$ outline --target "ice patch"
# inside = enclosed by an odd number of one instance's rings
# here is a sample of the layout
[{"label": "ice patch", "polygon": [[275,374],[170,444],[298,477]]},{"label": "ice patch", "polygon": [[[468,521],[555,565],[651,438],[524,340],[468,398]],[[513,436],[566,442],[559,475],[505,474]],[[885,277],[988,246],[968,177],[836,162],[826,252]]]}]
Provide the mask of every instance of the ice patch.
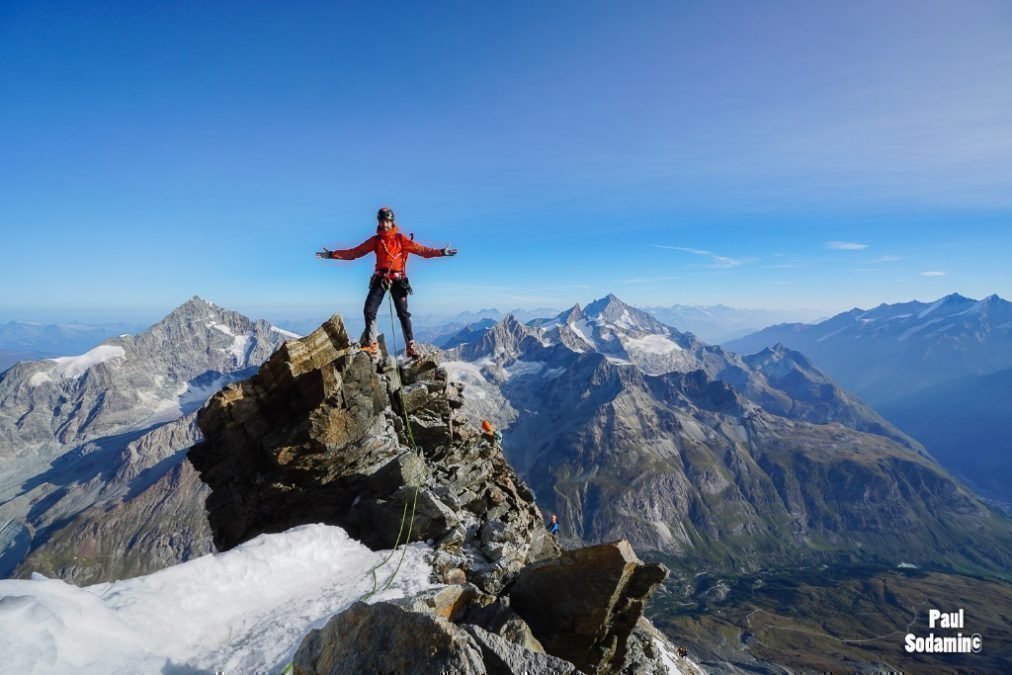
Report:
[{"label": "ice patch", "polygon": [[465,384],[464,398],[484,399],[488,396],[484,388],[489,386],[481,370],[481,365],[488,365],[492,362],[487,358],[475,363],[471,363],[463,361],[445,361],[440,365],[446,370],[449,381]]},{"label": "ice patch", "polygon": [[[4,669],[13,672],[78,672],[129,673],[174,671],[185,672],[282,672],[306,632],[321,625],[374,588],[370,570],[382,562],[388,553],[371,550],[351,538],[340,528],[317,524],[298,527],[280,534],[262,535],[230,551],[205,556],[145,576],[80,588],[36,575],[32,580],[0,580],[0,653],[5,654]],[[416,543],[405,550],[405,558],[390,588],[371,597],[368,602],[404,597],[432,586],[428,579],[431,569],[423,557],[431,549]],[[400,553],[376,572],[382,585],[394,570]]]},{"label": "ice patch", "polygon": [[543,376],[546,379],[554,379],[558,377],[565,372],[566,368],[562,367],[556,368],[551,368],[544,371]]},{"label": "ice patch", "polygon": [[213,328],[229,336],[235,337],[235,335],[230,328],[226,325],[214,321],[210,321],[205,324],[208,328]]},{"label": "ice patch", "polygon": [[536,374],[542,371],[546,364],[542,362],[530,362],[518,360],[509,366],[504,368],[503,370],[507,379],[520,376]]},{"label": "ice patch", "polygon": [[224,353],[230,354],[233,358],[236,365],[241,365],[245,362],[248,349],[250,345],[250,338],[247,334],[237,335],[226,325],[212,321],[207,323],[206,326],[217,330],[228,336],[233,337],[233,341],[231,345]]},{"label": "ice patch", "polygon": [[630,338],[625,341],[627,352],[631,348],[644,353],[659,354],[665,354],[673,352],[682,351],[682,347],[668,338],[667,336],[658,334],[652,334],[639,338]]},{"label": "ice patch", "polygon": [[33,374],[29,379],[28,384],[32,387],[36,387],[48,382],[54,382],[48,373],[44,371]]},{"label": "ice patch", "polygon": [[[50,368],[48,372],[61,378],[75,378],[79,377],[92,367],[101,363],[108,362],[112,364],[125,358],[125,349],[117,345],[100,345],[79,356],[59,357],[45,360],[54,362],[57,366]],[[30,379],[30,384],[42,373],[38,373]],[[43,381],[39,377],[39,384]]]},{"label": "ice patch", "polygon": [[588,337],[587,331],[589,331],[591,335],[593,332],[589,327],[589,325],[586,319],[581,319],[569,325],[570,329],[580,338],[594,348],[596,346],[590,337]]},{"label": "ice patch", "polygon": [[630,330],[636,327],[634,322],[627,309],[623,309],[621,316],[614,322],[616,326]]}]

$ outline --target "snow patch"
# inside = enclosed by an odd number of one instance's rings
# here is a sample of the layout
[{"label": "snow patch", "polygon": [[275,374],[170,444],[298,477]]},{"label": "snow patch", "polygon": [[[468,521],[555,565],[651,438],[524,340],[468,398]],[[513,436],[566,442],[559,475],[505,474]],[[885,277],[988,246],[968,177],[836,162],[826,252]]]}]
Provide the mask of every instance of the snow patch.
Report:
[{"label": "snow patch", "polygon": [[682,347],[664,335],[656,334],[651,334],[640,338],[630,338],[625,341],[627,350],[631,348],[644,353],[661,354],[682,351]]},{"label": "snow patch", "polygon": [[654,646],[660,654],[661,660],[669,675],[683,675],[683,671],[677,666],[676,656],[669,651],[664,643],[655,638],[653,640]]},{"label": "snow patch", "polygon": [[[101,363],[109,362],[111,365],[125,358],[125,348],[115,345],[100,345],[79,356],[59,357],[45,360],[54,362],[56,366],[51,368],[48,372],[61,378],[77,378],[84,374],[88,369]],[[34,379],[40,383],[45,380],[36,377],[43,373],[37,373],[29,380],[30,385]]]},{"label": "snow patch", "polygon": [[905,562],[900,562],[897,566],[897,568],[902,569],[918,569],[918,566],[914,564]]},{"label": "snow patch", "polygon": [[29,378],[28,383],[30,387],[36,387],[48,382],[53,382],[53,381],[48,372],[42,371],[34,374]]},{"label": "snow patch", "polygon": [[943,321],[946,317],[939,317],[917,325],[905,331],[904,333],[897,337],[897,341],[904,341],[913,335],[932,325]]},{"label": "snow patch", "polygon": [[[0,580],[0,653],[5,654],[5,670],[12,672],[79,672],[126,673],[175,671],[232,672],[282,672],[306,632],[321,625],[374,588],[370,570],[384,560],[388,552],[373,551],[348,536],[341,528],[314,524],[296,528],[280,534],[262,535],[230,551],[205,556],[145,576],[81,588],[37,575],[31,580]],[[405,559],[389,589],[372,596],[367,602],[405,597],[432,586],[428,579],[431,570],[424,557],[430,548],[416,543],[405,550]],[[376,571],[381,585],[392,575],[400,553]]]},{"label": "snow patch", "polygon": [[822,336],[817,339],[817,342],[821,342],[829,338],[839,334],[848,328],[850,326],[845,326]]},{"label": "snow patch", "polygon": [[288,338],[298,339],[303,337],[293,332],[288,331],[272,325],[270,328],[270,330]]},{"label": "snow patch", "polygon": [[546,364],[543,362],[531,362],[519,360],[508,366],[503,369],[506,380],[518,376],[531,375],[536,374],[542,371]]},{"label": "snow patch", "polygon": [[[489,385],[481,371],[481,361],[474,363],[463,361],[447,361],[440,364],[447,372],[448,381],[465,384],[464,394],[465,398],[485,399],[488,393],[482,389]],[[490,359],[482,359],[490,364]]]},{"label": "snow patch", "polygon": [[929,306],[923,310],[918,314],[918,318],[924,318],[931,313],[945,302],[945,297],[936,301]]},{"label": "snow patch", "polygon": [[221,351],[232,356],[236,365],[241,365],[245,362],[248,349],[250,345],[250,336],[246,334],[241,335],[237,335],[226,325],[216,322],[211,321],[206,324],[207,327],[216,329],[224,334],[233,338],[233,342],[229,348]]},{"label": "snow patch", "polygon": [[588,331],[592,336],[593,332],[589,327],[588,321],[585,318],[569,324],[570,329],[585,342],[593,347],[597,346],[587,334]]},{"label": "snow patch", "polygon": [[616,326],[630,330],[636,328],[635,322],[633,320],[627,309],[623,309],[620,317],[614,322]]}]

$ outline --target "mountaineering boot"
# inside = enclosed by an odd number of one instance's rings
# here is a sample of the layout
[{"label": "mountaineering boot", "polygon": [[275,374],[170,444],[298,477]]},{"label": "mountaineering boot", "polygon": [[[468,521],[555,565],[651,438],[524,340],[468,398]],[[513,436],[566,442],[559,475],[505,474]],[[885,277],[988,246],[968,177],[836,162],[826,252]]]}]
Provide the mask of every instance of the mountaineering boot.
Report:
[{"label": "mountaineering boot", "polygon": [[407,358],[412,359],[416,359],[421,356],[421,352],[414,340],[408,342],[405,350],[405,354]]},{"label": "mountaineering boot", "polygon": [[360,347],[361,350],[371,356],[369,357],[375,358],[379,356],[378,343],[374,343],[364,344]]}]

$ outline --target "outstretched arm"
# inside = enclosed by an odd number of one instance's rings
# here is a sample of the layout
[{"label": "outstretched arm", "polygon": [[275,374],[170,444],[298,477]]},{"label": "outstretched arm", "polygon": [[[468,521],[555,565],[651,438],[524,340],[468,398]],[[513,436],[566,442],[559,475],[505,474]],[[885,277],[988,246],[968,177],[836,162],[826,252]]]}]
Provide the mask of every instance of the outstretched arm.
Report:
[{"label": "outstretched arm", "polygon": [[448,245],[441,249],[427,247],[417,243],[410,239],[405,238],[404,243],[405,250],[425,258],[430,258],[448,256],[452,256],[457,254],[457,250],[452,248]]},{"label": "outstretched arm", "polygon": [[316,257],[327,259],[353,260],[361,257],[375,250],[375,235],[361,244],[351,249],[330,250],[325,248],[323,250],[316,253]]}]

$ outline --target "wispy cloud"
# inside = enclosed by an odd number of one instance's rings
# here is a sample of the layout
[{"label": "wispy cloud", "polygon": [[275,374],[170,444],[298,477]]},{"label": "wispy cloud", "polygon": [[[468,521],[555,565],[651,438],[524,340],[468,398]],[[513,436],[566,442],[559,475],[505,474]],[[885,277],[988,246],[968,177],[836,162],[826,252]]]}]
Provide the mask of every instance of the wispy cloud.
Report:
[{"label": "wispy cloud", "polygon": [[862,250],[868,248],[868,244],[855,242],[837,241],[826,242],[827,247],[834,250]]},{"label": "wispy cloud", "polygon": [[945,276],[947,273],[943,271],[925,271],[920,273],[921,276],[930,277],[936,277]]},{"label": "wispy cloud", "polygon": [[713,269],[728,269],[740,266],[745,264],[746,260],[735,259],[719,255],[710,251],[684,247],[652,244],[650,245],[657,248],[687,252],[698,256],[709,257],[714,261],[706,267]]},{"label": "wispy cloud", "polygon": [[871,260],[867,261],[866,264],[879,264],[900,261],[906,259],[901,256],[885,255],[878,258]]},{"label": "wispy cloud", "polygon": [[799,263],[786,263],[782,264],[767,265],[763,269],[793,269],[802,267],[807,266]]},{"label": "wispy cloud", "polygon": [[644,284],[665,281],[675,280],[681,278],[677,276],[658,276],[656,277],[648,277],[632,278],[619,280],[619,283],[626,284]]}]

